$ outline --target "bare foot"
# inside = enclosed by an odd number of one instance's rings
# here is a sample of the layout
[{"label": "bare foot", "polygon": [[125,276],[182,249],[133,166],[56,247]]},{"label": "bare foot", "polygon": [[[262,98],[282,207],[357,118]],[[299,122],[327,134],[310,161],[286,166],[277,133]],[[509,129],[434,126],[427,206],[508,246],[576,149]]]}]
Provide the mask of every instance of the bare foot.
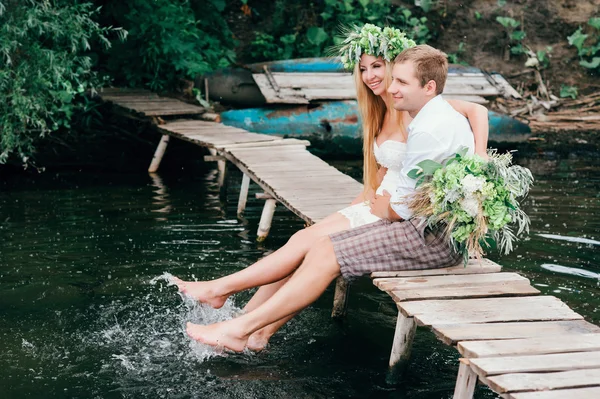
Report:
[{"label": "bare foot", "polygon": [[272,334],[270,334],[262,329],[257,331],[251,335],[248,339],[247,345],[246,345],[248,349],[258,352],[263,350],[267,345]]},{"label": "bare foot", "polygon": [[242,352],[245,348],[248,340],[248,336],[238,335],[232,327],[227,322],[223,322],[210,325],[200,325],[188,322],[186,330],[188,335],[193,339],[210,346],[217,347],[221,347],[236,352]]},{"label": "bare foot", "polygon": [[217,284],[213,281],[202,281],[198,282],[184,281],[176,277],[173,277],[173,281],[179,287],[179,291],[189,296],[202,303],[205,303],[216,309],[221,308],[224,304],[229,296],[226,294],[224,295],[217,292]]}]

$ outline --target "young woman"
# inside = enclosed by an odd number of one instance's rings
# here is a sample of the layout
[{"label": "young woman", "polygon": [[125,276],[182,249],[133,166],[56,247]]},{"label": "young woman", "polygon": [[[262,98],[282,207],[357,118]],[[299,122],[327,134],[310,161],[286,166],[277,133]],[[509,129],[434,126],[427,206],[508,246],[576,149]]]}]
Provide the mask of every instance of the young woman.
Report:
[{"label": "young woman", "polygon": [[[319,222],[294,234],[285,245],[275,252],[243,270],[212,281],[189,282],[175,279],[180,291],[215,308],[221,307],[230,295],[254,287],[261,286],[243,310],[249,312],[261,305],[282,286],[301,263],[309,249],[320,237],[380,220],[371,213],[369,202],[375,195],[382,195],[384,191],[391,193],[395,190],[400,172],[407,139],[406,127],[412,119],[407,113],[394,110],[387,88],[391,82],[392,60],[405,48],[415,46],[414,42],[405,38],[404,34],[393,28],[382,29],[368,24],[361,29],[350,33],[344,42],[342,62],[354,72],[358,103],[363,123],[363,148],[364,162],[363,173],[364,189],[348,207],[327,217]],[[480,105],[457,100],[449,100],[450,104],[459,112],[469,119],[475,137],[476,153],[485,157],[488,133],[488,110]],[[291,315],[255,332],[248,341],[248,349],[259,350],[264,348],[271,336],[294,315]],[[364,45],[364,37],[370,45]]]}]

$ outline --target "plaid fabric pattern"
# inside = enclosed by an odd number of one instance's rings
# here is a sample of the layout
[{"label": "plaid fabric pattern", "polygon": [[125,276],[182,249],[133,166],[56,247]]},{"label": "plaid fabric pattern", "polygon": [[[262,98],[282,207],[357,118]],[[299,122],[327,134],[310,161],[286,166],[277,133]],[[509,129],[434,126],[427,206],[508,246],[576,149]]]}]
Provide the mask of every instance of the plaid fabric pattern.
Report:
[{"label": "plaid fabric pattern", "polygon": [[441,230],[434,231],[430,229],[419,219],[413,219],[408,221],[394,222],[383,220],[330,235],[341,272],[345,279],[350,279],[373,272],[382,271],[432,269],[453,266],[459,262],[461,258],[460,254],[456,253],[448,242],[441,237]]}]

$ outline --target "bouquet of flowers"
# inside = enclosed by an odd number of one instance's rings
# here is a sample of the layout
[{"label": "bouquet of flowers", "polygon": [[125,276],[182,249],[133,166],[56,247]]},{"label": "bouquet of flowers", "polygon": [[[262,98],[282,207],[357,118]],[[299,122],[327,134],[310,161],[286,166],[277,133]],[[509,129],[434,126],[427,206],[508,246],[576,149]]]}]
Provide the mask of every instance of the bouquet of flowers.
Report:
[{"label": "bouquet of flowers", "polygon": [[529,231],[529,217],[520,209],[518,200],[527,195],[534,178],[529,169],[516,165],[512,165],[512,153],[497,154],[495,150],[488,151],[489,161],[475,155],[464,156],[468,149],[464,148],[442,164],[431,160],[426,160],[418,164],[419,168],[411,170],[408,176],[417,180],[416,194],[408,199],[408,205],[416,217],[424,217],[430,227],[442,222],[445,226],[445,232],[457,251],[463,254],[466,263],[470,255],[481,259],[484,247],[490,247],[494,241],[500,253],[508,254],[513,248],[513,243],[520,234]]}]

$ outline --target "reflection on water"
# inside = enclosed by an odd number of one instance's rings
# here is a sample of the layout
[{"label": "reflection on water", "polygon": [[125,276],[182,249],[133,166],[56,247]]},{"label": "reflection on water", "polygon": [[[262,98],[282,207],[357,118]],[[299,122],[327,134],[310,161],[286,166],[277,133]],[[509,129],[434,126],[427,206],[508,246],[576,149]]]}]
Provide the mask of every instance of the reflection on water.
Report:
[{"label": "reflection on water", "polygon": [[[277,208],[269,240],[258,245],[254,240],[263,202],[250,200],[243,220],[236,219],[237,195],[241,174],[230,173],[228,201],[221,200],[214,170],[201,177],[158,175],[147,176],[70,174],[43,174],[32,180],[15,179],[0,184],[0,343],[0,377],[4,397],[120,397],[277,398],[304,397],[451,398],[457,373],[457,351],[438,342],[427,330],[419,330],[404,383],[398,386],[385,385],[385,374],[397,311],[392,301],[363,278],[351,290],[348,319],[341,324],[330,321],[332,290],[275,335],[269,348],[263,354],[217,354],[211,349],[189,341],[184,332],[186,321],[208,323],[234,317],[251,295],[240,292],[221,309],[213,310],[182,297],[169,284],[170,274],[192,279],[210,279],[241,269],[282,245],[304,223],[282,207]],[[600,265],[598,252],[600,167],[588,159],[522,160],[535,173],[536,183],[524,206],[532,220],[530,236],[509,256],[489,256],[509,270],[518,270],[544,293],[558,296],[590,321],[598,323]],[[361,174],[358,162],[335,165],[355,175]],[[487,388],[479,387],[476,398],[496,398]],[[251,185],[250,199],[259,190]]]},{"label": "reflection on water", "polygon": [[[164,184],[162,178],[156,173],[149,173],[149,175],[152,180],[152,185],[157,189],[153,191],[156,195],[152,198],[154,199],[153,203],[160,208],[156,209],[153,209],[152,212],[161,213],[170,213],[172,208],[169,202],[169,197],[168,193],[167,188]],[[166,221],[167,219],[163,217],[159,217],[155,219],[158,221]]]}]

